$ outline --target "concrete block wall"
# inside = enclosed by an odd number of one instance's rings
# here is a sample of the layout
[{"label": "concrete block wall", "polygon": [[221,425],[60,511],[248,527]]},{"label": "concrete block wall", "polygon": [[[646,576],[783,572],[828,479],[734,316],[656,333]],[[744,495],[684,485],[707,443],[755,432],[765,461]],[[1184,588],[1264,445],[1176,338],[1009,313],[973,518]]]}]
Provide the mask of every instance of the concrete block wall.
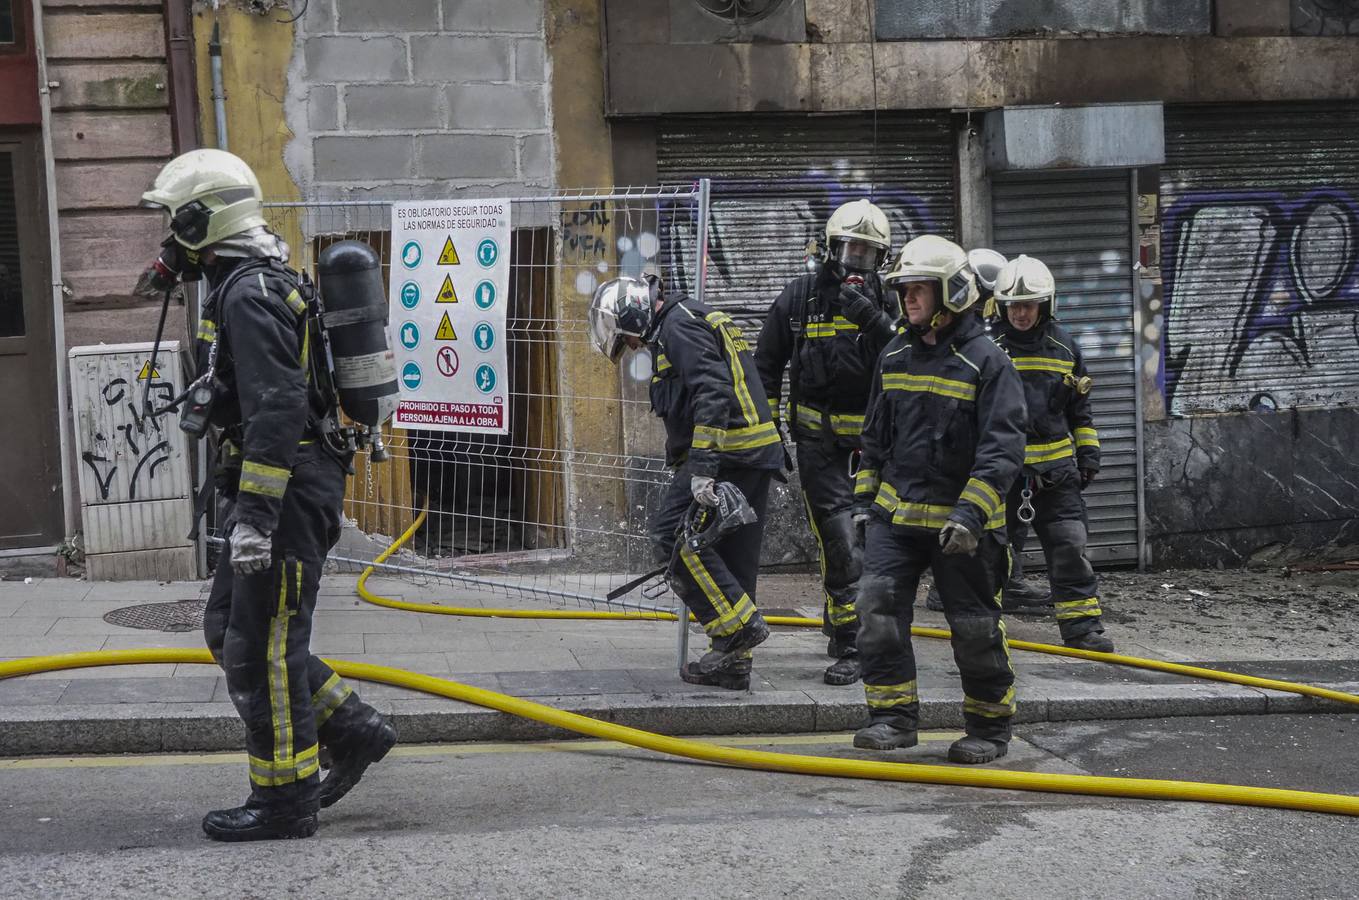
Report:
[{"label": "concrete block wall", "polygon": [[365,0],[312,0],[298,28],[287,103],[288,125],[295,136],[286,153],[287,166],[305,198],[342,199],[411,199],[548,193],[554,172],[543,0],[389,0],[377,5]]}]

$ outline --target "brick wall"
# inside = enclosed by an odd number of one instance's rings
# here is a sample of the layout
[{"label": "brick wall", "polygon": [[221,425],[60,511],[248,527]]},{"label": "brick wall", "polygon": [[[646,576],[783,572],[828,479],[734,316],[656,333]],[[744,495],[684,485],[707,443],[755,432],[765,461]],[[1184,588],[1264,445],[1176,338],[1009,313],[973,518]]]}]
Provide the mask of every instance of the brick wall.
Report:
[{"label": "brick wall", "polygon": [[312,0],[297,33],[298,45],[289,79],[288,124],[296,136],[288,150],[287,165],[305,198],[412,198],[544,193],[551,187],[553,163],[542,0]]}]

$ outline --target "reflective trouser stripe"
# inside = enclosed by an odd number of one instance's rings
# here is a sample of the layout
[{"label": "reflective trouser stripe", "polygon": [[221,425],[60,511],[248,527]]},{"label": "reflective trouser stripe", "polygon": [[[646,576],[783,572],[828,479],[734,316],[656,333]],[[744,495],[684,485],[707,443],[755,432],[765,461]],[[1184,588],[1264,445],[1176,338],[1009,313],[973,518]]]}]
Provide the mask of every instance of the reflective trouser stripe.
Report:
[{"label": "reflective trouser stripe", "polygon": [[1000,700],[996,702],[985,701],[966,695],[964,701],[964,711],[990,718],[1008,717],[1014,715],[1016,709],[1014,688],[1012,684]]},{"label": "reflective trouser stripe", "polygon": [[680,550],[680,557],[689,573],[717,614],[716,619],[704,624],[705,631],[711,636],[724,637],[735,633],[750,620],[756,610],[748,595],[743,594],[734,606],[727,598],[703,564],[699,556],[686,545]]},{"label": "reflective trouser stripe", "polygon": [[249,776],[252,783],[264,787],[275,787],[306,779],[319,771],[319,746],[315,744],[295,755],[289,755],[287,759],[270,761],[249,755]]},{"label": "reflective trouser stripe", "polygon": [[[272,619],[267,654],[267,672],[274,745],[274,761],[279,764],[292,764],[293,727],[286,656],[289,618],[288,597],[290,578],[294,577],[289,571],[289,561],[283,559],[280,564],[278,607]],[[302,570],[300,562],[292,562],[295,567],[295,585],[300,597]]]},{"label": "reflective trouser stripe", "polygon": [[1059,601],[1054,603],[1057,621],[1091,617],[1097,617],[1102,615],[1098,597],[1090,597],[1085,599],[1066,601]]},{"label": "reflective trouser stripe", "polygon": [[917,681],[913,680],[891,685],[874,685],[865,683],[865,692],[867,704],[872,709],[882,709],[909,704],[918,703]]},{"label": "reflective trouser stripe", "polygon": [[352,693],[352,689],[344,682],[337,673],[333,673],[322,686],[319,690],[314,693],[311,700],[313,712],[318,726],[327,721]]}]

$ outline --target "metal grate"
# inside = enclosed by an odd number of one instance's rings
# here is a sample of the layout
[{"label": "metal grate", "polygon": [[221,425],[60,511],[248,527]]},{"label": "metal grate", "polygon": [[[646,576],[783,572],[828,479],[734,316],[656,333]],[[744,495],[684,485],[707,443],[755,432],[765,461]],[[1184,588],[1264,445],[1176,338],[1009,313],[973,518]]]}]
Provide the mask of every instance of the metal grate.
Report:
[{"label": "metal grate", "polygon": [[144,604],[116,609],[105,614],[103,618],[106,623],[122,627],[153,631],[172,632],[190,632],[202,629],[207,600],[186,600],[184,601]]}]

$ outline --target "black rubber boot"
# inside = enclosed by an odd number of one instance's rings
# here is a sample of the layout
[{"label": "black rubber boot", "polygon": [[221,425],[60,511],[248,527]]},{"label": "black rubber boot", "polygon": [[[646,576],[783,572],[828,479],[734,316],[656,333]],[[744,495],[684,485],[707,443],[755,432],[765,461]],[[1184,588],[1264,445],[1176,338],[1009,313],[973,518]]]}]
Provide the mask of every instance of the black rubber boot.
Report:
[{"label": "black rubber boot", "polygon": [[936,586],[931,585],[926,598],[926,608],[932,611],[939,612],[944,612],[944,607],[942,599]]},{"label": "black rubber boot", "polygon": [[948,759],[952,762],[970,765],[985,764],[1005,756],[1008,751],[1008,742],[992,740],[975,736],[967,735],[951,744],[948,753]]},{"label": "black rubber boot", "polygon": [[855,653],[843,656],[825,670],[823,677],[824,682],[829,685],[848,685],[857,682],[861,676],[861,666],[859,656]]},{"label": "black rubber boot", "polygon": [[860,749],[884,751],[909,748],[918,744],[918,735],[916,731],[899,729],[885,722],[878,722],[856,731],[853,741],[853,746]]},{"label": "black rubber boot", "polygon": [[252,800],[240,807],[211,811],[203,818],[202,827],[208,837],[216,841],[235,842],[307,838],[315,834],[318,826],[317,812],[305,812],[294,809],[288,810],[259,804]]},{"label": "black rubber boot", "polygon": [[390,721],[373,710],[366,727],[357,730],[364,736],[346,744],[331,747],[332,763],[328,774],[321,784],[319,794],[321,808],[328,808],[345,796],[361,779],[369,766],[384,758],[397,741],[397,731]]},{"label": "black rubber boot", "polygon": [[1065,639],[1064,643],[1067,647],[1095,652],[1112,653],[1115,648],[1114,643],[1100,631],[1092,631],[1071,638]]},{"label": "black rubber boot", "polygon": [[696,662],[688,662],[680,672],[680,676],[684,683],[707,686],[714,686],[730,690],[749,691],[751,681],[751,661],[747,658],[743,667],[739,663],[726,671],[705,674],[698,670]]},{"label": "black rubber boot", "polygon": [[700,674],[707,675],[730,670],[741,661],[743,652],[750,650],[767,640],[770,634],[769,627],[757,611],[750,621],[736,633],[726,638],[713,638],[712,648],[693,664]]},{"label": "black rubber boot", "polygon": [[1042,615],[1053,613],[1051,594],[1022,578],[1010,578],[1002,593],[1002,609],[1007,612],[1015,612],[1023,614]]}]

